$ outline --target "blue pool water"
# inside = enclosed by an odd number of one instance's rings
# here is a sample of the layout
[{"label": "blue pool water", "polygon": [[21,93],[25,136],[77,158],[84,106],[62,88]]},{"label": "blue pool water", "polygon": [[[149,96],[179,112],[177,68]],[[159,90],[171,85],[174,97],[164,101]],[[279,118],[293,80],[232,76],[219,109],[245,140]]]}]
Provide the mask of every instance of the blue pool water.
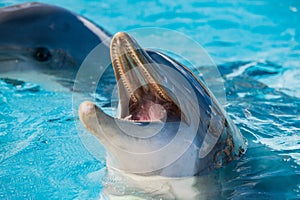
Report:
[{"label": "blue pool water", "polygon": [[[143,27],[159,27],[177,30],[199,42],[208,52],[216,63],[225,82],[227,102],[226,109],[243,134],[248,139],[249,147],[247,153],[240,161],[231,163],[217,172],[218,182],[221,182],[218,192],[219,197],[233,199],[300,199],[300,193],[300,25],[300,2],[295,0],[279,1],[251,1],[238,3],[233,1],[176,1],[113,1],[105,2],[83,0],[51,1],[41,1],[54,4],[68,8],[89,18],[112,33]],[[79,118],[72,112],[72,93],[54,82],[52,76],[33,81],[34,74],[24,74],[18,78],[24,82],[12,82],[8,79],[0,79],[0,199],[98,199],[104,187],[103,180],[105,176],[105,152],[100,146],[97,150],[97,160],[84,145],[78,133],[85,130],[78,130],[74,124]],[[24,2],[20,0],[5,0],[0,2],[0,7]],[[121,187],[117,183],[116,190]],[[10,76],[17,77],[18,73]]]}]

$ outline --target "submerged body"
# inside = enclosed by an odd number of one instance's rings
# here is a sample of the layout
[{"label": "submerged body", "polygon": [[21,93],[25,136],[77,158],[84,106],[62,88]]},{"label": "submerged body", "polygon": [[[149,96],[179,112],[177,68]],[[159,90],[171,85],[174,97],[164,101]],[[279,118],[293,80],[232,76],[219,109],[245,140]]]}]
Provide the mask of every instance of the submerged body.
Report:
[{"label": "submerged body", "polygon": [[129,173],[143,175],[157,175],[175,177],[202,175],[231,161],[240,157],[246,151],[246,143],[239,131],[221,107],[213,95],[200,80],[195,77],[186,67],[160,52],[142,49],[135,40],[125,33],[117,33],[112,40],[110,49],[112,62],[118,86],[119,102],[119,116],[115,118],[108,115],[91,102],[83,102],[79,109],[80,118],[86,128],[94,134],[102,143],[108,152],[107,165],[112,168]]}]

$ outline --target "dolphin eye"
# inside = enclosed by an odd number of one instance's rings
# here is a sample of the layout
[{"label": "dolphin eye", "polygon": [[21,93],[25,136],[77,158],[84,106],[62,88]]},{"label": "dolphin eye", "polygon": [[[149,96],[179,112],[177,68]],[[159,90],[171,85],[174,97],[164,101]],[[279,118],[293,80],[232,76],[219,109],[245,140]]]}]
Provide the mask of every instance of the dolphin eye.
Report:
[{"label": "dolphin eye", "polygon": [[34,55],[34,58],[39,61],[42,62],[48,61],[51,57],[51,53],[50,52],[47,48],[43,47],[40,47],[36,48]]}]

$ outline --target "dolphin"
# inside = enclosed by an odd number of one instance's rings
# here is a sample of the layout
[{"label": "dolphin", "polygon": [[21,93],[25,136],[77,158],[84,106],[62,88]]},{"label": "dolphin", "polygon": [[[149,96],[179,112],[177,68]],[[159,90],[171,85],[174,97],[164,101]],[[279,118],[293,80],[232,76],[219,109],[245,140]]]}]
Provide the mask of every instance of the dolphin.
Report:
[{"label": "dolphin", "polygon": [[75,78],[76,73],[82,63],[90,51],[99,44],[101,43],[106,47],[100,56],[104,59],[110,59],[109,54],[109,42],[111,35],[102,28],[85,18],[63,8],[42,3],[26,3],[22,4],[0,8],[0,72],[22,71],[31,69],[35,71],[48,71],[58,73],[56,74],[69,73],[67,78]]},{"label": "dolphin", "polygon": [[79,117],[86,129],[99,139],[107,151],[107,163],[108,169],[135,175],[150,176],[178,177],[199,176],[207,174],[211,171],[239,158],[245,153],[247,146],[246,140],[210,91],[201,80],[194,75],[187,67],[159,51],[144,49],[128,33],[118,32],[112,39],[110,45],[110,54],[117,84],[119,102],[118,107],[118,114],[114,117],[109,115],[91,101],[84,101],[79,107]]}]

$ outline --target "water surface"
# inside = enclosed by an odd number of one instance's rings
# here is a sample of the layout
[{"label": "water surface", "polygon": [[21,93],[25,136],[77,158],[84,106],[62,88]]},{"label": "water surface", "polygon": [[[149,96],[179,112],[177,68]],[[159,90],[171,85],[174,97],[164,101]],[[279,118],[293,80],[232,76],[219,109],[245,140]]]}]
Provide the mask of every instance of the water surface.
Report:
[{"label": "water surface", "polygon": [[[161,27],[179,31],[199,42],[208,52],[216,63],[225,81],[227,101],[226,109],[249,142],[249,147],[245,156],[239,162],[234,162],[212,174],[213,178],[218,183],[218,194],[220,198],[243,199],[295,199],[300,198],[300,50],[300,3],[296,1],[254,1],[237,3],[229,1],[183,1],[179,2],[169,1],[126,1],[122,2],[116,1],[103,2],[93,1],[42,1],[66,7],[89,18],[112,33],[143,27]],[[101,147],[97,149],[97,159],[87,150],[79,136],[84,130],[78,130],[74,124],[79,118],[72,112],[72,93],[55,82],[55,77],[46,77],[41,80],[34,80],[32,73],[6,76],[15,80],[0,78],[0,199],[7,199],[97,199],[103,190],[103,183],[110,185],[121,194],[127,189],[127,185],[115,184],[118,180],[105,180],[105,152]],[[0,2],[1,6],[24,2],[20,0],[5,1]],[[202,194],[208,198],[212,194]]]}]

